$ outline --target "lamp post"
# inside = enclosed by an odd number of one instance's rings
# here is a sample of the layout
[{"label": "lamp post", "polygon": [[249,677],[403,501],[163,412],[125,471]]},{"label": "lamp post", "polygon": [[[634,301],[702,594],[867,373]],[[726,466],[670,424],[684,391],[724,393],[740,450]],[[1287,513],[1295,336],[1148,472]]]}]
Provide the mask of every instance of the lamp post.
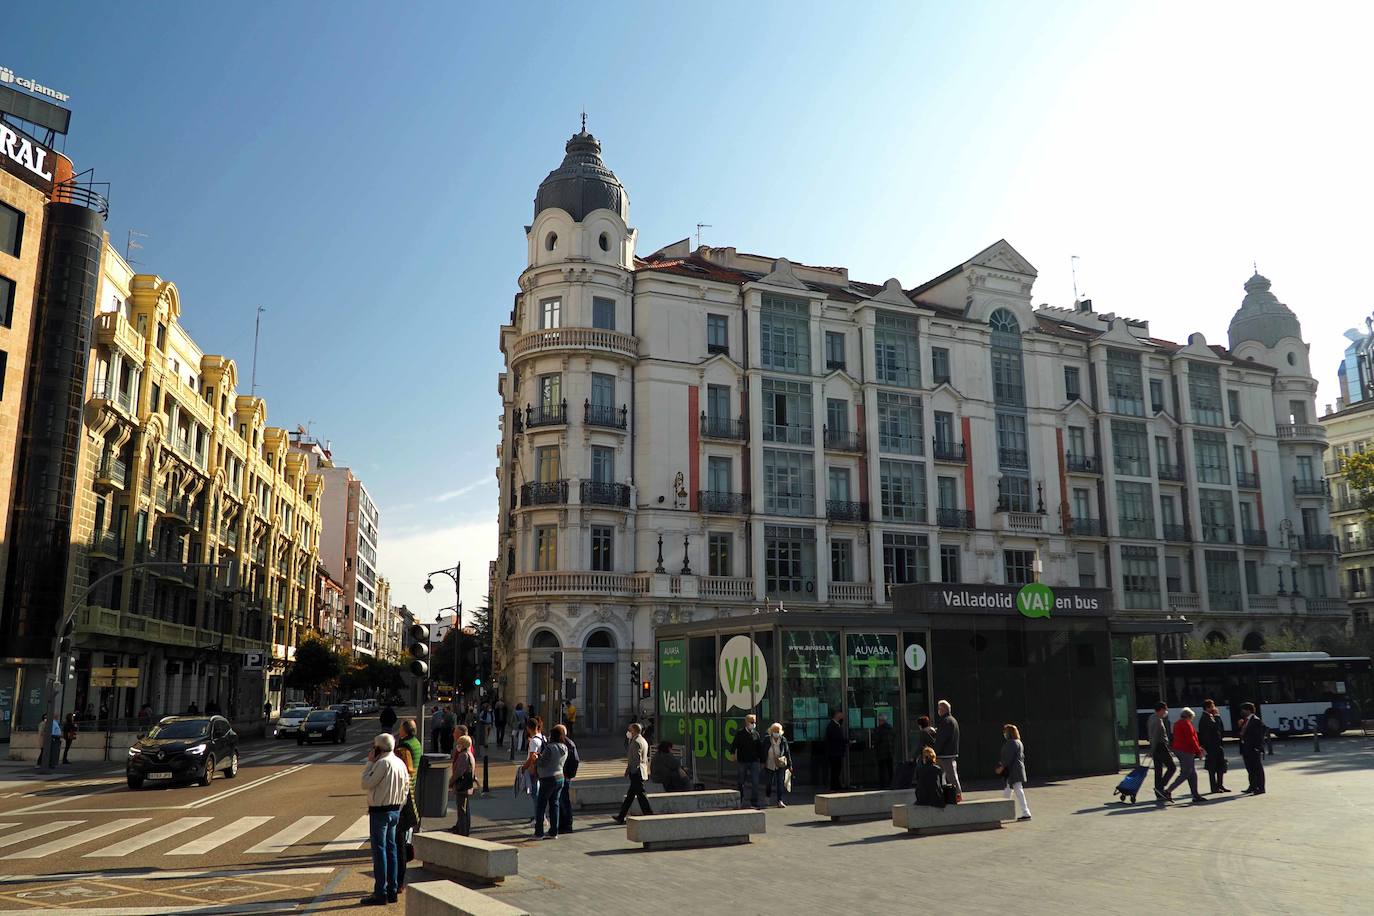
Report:
[{"label": "lamp post", "polygon": [[[455,587],[455,628],[461,631],[462,622],[461,615],[461,591],[460,584],[461,562],[454,567],[430,572],[427,576],[424,589],[427,594],[433,592],[432,576],[437,575],[445,575],[452,579]],[[455,660],[454,677],[455,681],[454,688],[458,690],[461,668],[461,656]],[[456,649],[459,644],[455,643]]]},{"label": "lamp post", "polygon": [[[453,671],[454,683],[453,685],[456,691],[459,685],[458,678],[458,661],[461,648],[460,639],[461,635],[461,631],[455,624],[454,629],[455,639],[454,662],[454,673]],[[461,611],[460,606],[456,605],[451,608],[441,609],[435,619],[436,624],[441,624],[445,618],[444,610],[451,610],[454,612],[456,619],[461,620]]]}]

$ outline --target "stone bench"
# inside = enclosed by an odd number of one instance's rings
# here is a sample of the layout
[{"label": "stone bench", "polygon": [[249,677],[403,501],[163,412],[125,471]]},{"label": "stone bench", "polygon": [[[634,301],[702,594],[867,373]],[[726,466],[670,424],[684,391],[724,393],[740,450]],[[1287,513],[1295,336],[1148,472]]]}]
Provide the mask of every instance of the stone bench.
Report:
[{"label": "stone bench", "polygon": [[[574,779],[570,792],[570,804],[577,809],[620,806],[628,788],[628,779],[612,781],[583,781]],[[646,794],[656,794],[664,792],[662,786],[655,783],[645,783]]]},{"label": "stone bench", "polygon": [[931,834],[983,829],[1000,828],[1003,821],[1014,820],[1016,816],[1014,799],[995,799],[991,800],[968,801],[955,805],[948,805],[943,808],[910,804],[894,806],[892,810],[892,822],[895,827],[906,829],[908,833]]},{"label": "stone bench", "polygon": [[749,843],[751,834],[766,832],[766,817],[763,811],[749,809],[646,816],[631,816],[626,819],[627,839],[631,842],[642,843],[646,849],[742,844]]},{"label": "stone bench", "polygon": [[451,881],[441,880],[408,884],[404,895],[405,913],[409,916],[529,916],[528,912]]},{"label": "stone bench", "polygon": [[843,818],[855,818],[866,817],[887,819],[892,816],[893,808],[898,805],[909,804],[915,799],[913,789],[901,790],[879,790],[815,795],[814,805],[816,814],[837,821]]},{"label": "stone bench", "polygon": [[446,832],[417,832],[413,837],[416,858],[422,862],[425,870],[439,876],[499,885],[506,877],[518,874],[518,851],[516,847]]},{"label": "stone bench", "polygon": [[[740,803],[740,794],[736,789],[677,792],[663,792],[646,795],[655,815],[681,814],[732,809],[738,808]],[[636,802],[630,810],[637,810]]]}]

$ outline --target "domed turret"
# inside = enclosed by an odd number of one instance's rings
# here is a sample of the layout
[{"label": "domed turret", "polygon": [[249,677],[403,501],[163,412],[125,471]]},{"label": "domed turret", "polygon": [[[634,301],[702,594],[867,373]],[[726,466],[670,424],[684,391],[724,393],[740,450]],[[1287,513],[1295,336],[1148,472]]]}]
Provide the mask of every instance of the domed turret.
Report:
[{"label": "domed turret", "polygon": [[1270,291],[1271,282],[1256,272],[1244,285],[1246,294],[1239,309],[1232,318],[1228,331],[1230,348],[1234,349],[1242,342],[1255,341],[1273,349],[1282,338],[1301,338],[1301,325],[1295,314]]},{"label": "domed turret", "polygon": [[624,188],[614,174],[608,169],[600,158],[601,146],[599,141],[585,130],[585,119],[582,130],[570,138],[566,145],[566,155],[560,166],[549,174],[539,186],[535,200],[535,215],[549,208],[560,208],[569,213],[575,221],[581,222],[587,214],[599,208],[612,210],[628,221],[628,198]]}]

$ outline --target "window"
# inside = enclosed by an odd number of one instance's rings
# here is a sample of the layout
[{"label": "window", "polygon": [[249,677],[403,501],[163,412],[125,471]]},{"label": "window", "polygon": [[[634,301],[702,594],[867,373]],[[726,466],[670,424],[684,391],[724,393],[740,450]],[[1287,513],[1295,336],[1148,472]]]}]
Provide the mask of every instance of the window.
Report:
[{"label": "window", "polygon": [[707,489],[715,493],[729,493],[733,490],[732,458],[712,456],[708,458]]},{"label": "window", "polygon": [[874,332],[875,364],[875,379],[881,383],[911,388],[920,387],[920,378],[917,327],[914,319],[882,312],[876,316]]},{"label": "window", "polygon": [[1240,574],[1236,555],[1232,552],[1207,550],[1205,554],[1205,568],[1209,600],[1213,610],[1236,611],[1241,610]]},{"label": "window", "polygon": [[957,493],[957,483],[956,478],[947,476],[938,476],[937,481],[937,505],[940,510],[952,510],[958,508]]},{"label": "window", "polygon": [[709,419],[727,419],[730,415],[730,386],[716,385],[708,385],[707,392],[707,414]]},{"label": "window", "polygon": [[808,302],[764,293],[760,315],[760,342],[762,368],[801,373],[811,372],[809,323],[810,319]]},{"label": "window", "polygon": [[557,298],[541,300],[540,329],[555,329],[561,327],[561,299]]},{"label": "window", "polygon": [[848,417],[849,402],[843,399],[827,398],[827,406],[826,423],[829,433],[847,433],[849,428]]},{"label": "window", "polygon": [[14,281],[4,276],[0,276],[0,327],[12,327],[13,310],[16,294],[16,285]]},{"label": "window", "polygon": [[853,541],[849,539],[831,539],[831,581],[846,583],[854,581],[853,547]]},{"label": "window", "polygon": [[1227,389],[1226,393],[1229,419],[1232,424],[1236,423],[1242,420],[1239,392]]},{"label": "window", "polygon": [[1009,475],[1004,474],[999,481],[997,512],[1031,512],[1030,482],[1028,477]]},{"label": "window", "polygon": [[842,370],[846,368],[845,335],[841,332],[825,331],[826,365],[827,371],[834,370]]},{"label": "window", "polygon": [[725,577],[732,575],[732,535],[728,533],[712,532],[708,534],[708,575],[712,576]]},{"label": "window", "polygon": [[763,410],[763,441],[807,445],[813,444],[812,388],[809,383],[789,381],[764,377],[761,387]]},{"label": "window", "polygon": [[1003,550],[1004,578],[1005,584],[1016,586],[1023,585],[1036,581],[1035,560],[1035,552],[1028,550]]},{"label": "window", "polygon": [[728,319],[726,315],[712,314],[707,314],[707,349],[709,354],[728,353]]},{"label": "window", "polygon": [[1069,427],[1068,432],[1068,451],[1070,457],[1081,460],[1086,459],[1087,455],[1086,440],[1086,430],[1082,427]]},{"label": "window", "polygon": [[550,412],[557,410],[561,405],[562,400],[561,389],[561,375],[557,374],[539,376],[538,381],[539,385],[540,405],[543,411]]},{"label": "window", "polygon": [[763,453],[764,463],[763,472],[765,495],[765,512],[795,516],[815,516],[815,483],[813,457],[812,453],[764,448]]},{"label": "window", "polygon": [[1129,609],[1156,609],[1160,607],[1159,571],[1157,550],[1151,547],[1125,545],[1121,547],[1122,561],[1123,589],[1124,606]]},{"label": "window", "polygon": [[1097,588],[1096,565],[1096,555],[1091,552],[1077,552],[1076,557],[1078,576],[1078,588]]},{"label": "window", "polygon": [[887,585],[907,584],[928,581],[929,577],[928,550],[928,538],[924,535],[906,534],[883,532],[883,554],[884,578]]},{"label": "window", "polygon": [[1106,364],[1109,405],[1112,412],[1134,416],[1144,416],[1143,393],[1139,353],[1112,348],[1108,350]]},{"label": "window", "polygon": [[829,468],[828,473],[828,499],[835,502],[846,503],[851,502],[850,472],[848,468]]},{"label": "window", "polygon": [[995,348],[991,351],[991,362],[993,377],[993,389],[995,405],[999,407],[1025,407],[1025,402],[1022,357],[1020,351]]},{"label": "window", "polygon": [[7,352],[0,349],[0,401],[4,400],[5,381],[7,366]]},{"label": "window", "polygon": [[1064,378],[1066,399],[1072,400],[1081,398],[1081,388],[1080,371],[1079,367],[1073,366],[1064,366]]},{"label": "window", "polygon": [[1258,561],[1252,560],[1246,560],[1244,564],[1245,586],[1247,594],[1251,595],[1255,595],[1259,593],[1259,566]]},{"label": "window", "polygon": [[1325,567],[1321,564],[1308,564],[1306,570],[1308,580],[1307,593],[1308,598],[1327,598]]},{"label": "window", "polygon": [[1365,570],[1362,568],[1353,568],[1347,570],[1348,582],[1348,590],[1352,596],[1362,595],[1366,592],[1365,577]]},{"label": "window", "polygon": [[1249,472],[1245,446],[1240,445],[1234,445],[1233,452],[1234,466],[1238,476]]},{"label": "window", "polygon": [[922,455],[924,442],[922,405],[919,397],[890,392],[878,391],[879,450],[901,454]]},{"label": "window", "polygon": [[1185,568],[1184,557],[1170,555],[1165,557],[1166,590],[1170,594],[1181,594],[1191,590],[1190,588],[1185,588]]},{"label": "window", "polygon": [[1216,366],[1190,362],[1188,366],[1188,382],[1190,401],[1194,422],[1205,425],[1223,426],[1221,395],[1219,372]]},{"label": "window", "polygon": [[942,411],[935,411],[933,415],[934,437],[936,444],[945,451],[951,451],[955,442],[954,425],[952,412]]},{"label": "window", "polygon": [[881,516],[885,521],[926,522],[926,486],[923,466],[915,463],[882,459],[880,463]]},{"label": "window", "polygon": [[1207,542],[1218,543],[1234,543],[1235,537],[1232,495],[1231,491],[1199,488],[1198,493],[1200,522],[1202,539]]},{"label": "window", "polygon": [[958,545],[941,545],[940,552],[941,581],[947,583],[957,583],[961,581],[961,552]]},{"label": "window", "polygon": [[553,526],[537,526],[535,530],[535,570],[540,571],[549,571],[557,569],[557,528]]},{"label": "window", "polygon": [[1254,525],[1253,516],[1254,509],[1251,503],[1242,500],[1239,504],[1239,510],[1240,524],[1243,531],[1253,531],[1255,527]]},{"label": "window", "polygon": [[1311,457],[1306,455],[1301,455],[1296,457],[1296,465],[1298,480],[1305,482],[1310,482],[1314,481],[1313,461]]},{"label": "window", "polygon": [[607,526],[592,526],[590,530],[591,544],[591,567],[592,571],[609,572],[613,571],[613,544],[614,528]]},{"label": "window", "polygon": [[537,481],[543,483],[553,482],[559,478],[560,465],[559,450],[557,446],[545,446],[536,449],[536,461]]},{"label": "window", "polygon": [[593,373],[591,379],[590,403],[593,408],[601,408],[603,412],[613,410],[615,398],[615,380],[614,376],[598,373]]},{"label": "window", "polygon": [[933,384],[937,385],[950,381],[951,375],[949,349],[941,347],[932,347],[931,352]]},{"label": "window", "polygon": [[24,213],[0,202],[0,252],[16,257],[20,256],[24,224]]},{"label": "window", "polygon": [[1194,431],[1195,458],[1197,465],[1197,474],[1199,482],[1226,485],[1230,483],[1229,462],[1225,455],[1226,441],[1225,435],[1200,431]]},{"label": "window", "polygon": [[593,328],[614,330],[616,326],[616,304],[614,300],[600,297],[593,297]]},{"label": "window", "polygon": [[996,423],[999,469],[1028,469],[1028,448],[1025,416],[1019,414],[997,412]]},{"label": "window", "polygon": [[161,351],[165,351],[166,347],[166,331],[167,329],[165,324],[159,324],[156,332],[155,347]]},{"label": "window", "polygon": [[1303,401],[1293,400],[1289,402],[1290,423],[1299,425],[1307,423],[1307,414],[1306,403]]},{"label": "window", "polygon": [[1131,421],[1111,420],[1113,443],[1113,454],[1115,474],[1127,476],[1148,477],[1150,473],[1147,436],[1145,424]]},{"label": "window", "polygon": [[1156,378],[1149,379],[1149,385],[1152,413],[1159,413],[1165,410],[1164,389],[1163,380]]},{"label": "window", "polygon": [[1091,492],[1085,488],[1073,488],[1072,493],[1073,515],[1074,519],[1091,519],[1093,516],[1091,504]]},{"label": "window", "polygon": [[609,484],[614,482],[614,451],[611,447],[599,446],[592,446],[591,451],[591,479],[597,483]]},{"label": "window", "polygon": [[768,595],[777,598],[814,600],[815,588],[815,529],[772,525],[764,528],[765,552],[765,587]]},{"label": "window", "polygon": [[1152,488],[1150,484],[1125,481],[1117,481],[1117,493],[1119,533],[1122,537],[1153,538],[1155,534],[1153,511]]}]

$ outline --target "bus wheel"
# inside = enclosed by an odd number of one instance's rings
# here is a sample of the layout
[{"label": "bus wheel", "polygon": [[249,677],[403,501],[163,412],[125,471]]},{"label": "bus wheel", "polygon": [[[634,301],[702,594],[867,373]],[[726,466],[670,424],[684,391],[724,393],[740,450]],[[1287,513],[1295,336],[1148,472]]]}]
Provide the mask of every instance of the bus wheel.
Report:
[{"label": "bus wheel", "polygon": [[1338,737],[1343,731],[1342,723],[1339,717],[1335,715],[1328,715],[1325,719],[1323,732],[1328,737]]}]

